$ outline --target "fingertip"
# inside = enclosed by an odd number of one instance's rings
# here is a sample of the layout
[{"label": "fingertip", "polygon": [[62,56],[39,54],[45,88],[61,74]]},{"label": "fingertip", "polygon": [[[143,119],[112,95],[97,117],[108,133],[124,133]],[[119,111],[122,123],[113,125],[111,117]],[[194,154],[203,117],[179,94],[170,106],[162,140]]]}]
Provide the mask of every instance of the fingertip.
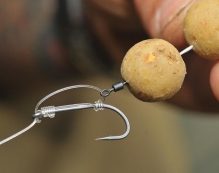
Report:
[{"label": "fingertip", "polygon": [[134,3],[136,7],[138,13],[141,19],[142,23],[144,27],[151,37],[161,38],[166,40],[173,44],[178,48],[182,48],[185,47],[186,43],[184,36],[183,27],[183,23],[186,13],[190,6],[195,0],[187,0],[181,1],[167,0],[163,1],[159,0],[155,0],[151,1],[147,0],[134,0]]},{"label": "fingertip", "polygon": [[210,76],[210,83],[212,91],[217,100],[219,101],[219,61],[215,63],[211,71]]}]

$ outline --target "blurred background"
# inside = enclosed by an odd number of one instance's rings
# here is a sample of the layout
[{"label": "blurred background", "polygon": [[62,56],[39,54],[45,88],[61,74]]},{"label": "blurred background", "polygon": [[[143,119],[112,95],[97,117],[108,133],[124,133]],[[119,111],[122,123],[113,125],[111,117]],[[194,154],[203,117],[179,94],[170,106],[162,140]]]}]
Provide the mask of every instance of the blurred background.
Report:
[{"label": "blurred background", "polygon": [[[18,1],[14,0],[6,1],[0,0],[0,136],[0,140],[21,129],[31,122],[31,116],[34,111],[35,105],[42,97],[55,90],[66,86],[80,84],[89,84],[108,89],[115,82],[121,80],[120,71],[120,63],[126,51],[135,43],[148,37],[141,25],[131,2],[127,1],[113,1],[112,6],[107,4],[111,1],[85,0],[22,0]],[[116,172],[191,173],[219,173],[219,153],[218,149],[219,141],[218,131],[219,127],[219,117],[214,113],[202,113],[188,110],[166,103],[145,103],[134,98],[127,89],[107,97],[106,102],[118,107],[127,115],[131,124],[131,133],[125,140],[117,141],[94,141],[96,137],[106,136],[110,134],[119,134],[124,130],[123,121],[110,111],[102,111],[84,110],[61,113],[53,119],[44,120],[28,132],[12,141],[0,147],[0,169],[2,173],[33,173],[37,172],[50,173],[91,172],[89,173]],[[98,93],[85,89],[75,91],[69,91],[56,96],[48,101],[44,105],[59,105],[83,102],[94,102],[99,98]]]}]

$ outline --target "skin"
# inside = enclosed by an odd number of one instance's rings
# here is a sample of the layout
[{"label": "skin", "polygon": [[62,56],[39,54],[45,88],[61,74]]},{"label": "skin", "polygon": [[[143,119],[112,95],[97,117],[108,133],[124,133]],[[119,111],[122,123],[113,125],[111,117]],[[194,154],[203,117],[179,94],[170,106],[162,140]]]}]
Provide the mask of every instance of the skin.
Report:
[{"label": "skin", "polygon": [[[193,0],[179,0],[181,1],[167,0],[166,1],[158,0],[151,1],[145,0],[135,0],[135,5],[142,22],[144,28],[148,30],[153,37],[161,37],[168,40],[175,45],[180,48],[186,46],[186,44],[183,32],[183,24],[186,13],[189,8],[195,1]],[[184,61],[186,61],[188,72],[188,77],[184,84],[183,90],[173,99],[174,102],[180,105],[188,107],[196,108],[200,110],[208,110],[208,106],[210,110],[217,109],[218,104],[215,99],[219,100],[219,87],[217,87],[219,83],[219,61],[210,62],[205,60],[200,59],[197,55],[189,54],[185,57],[189,57]],[[149,11],[143,9],[146,7],[149,9],[154,6],[154,11]],[[160,19],[155,18],[158,14],[160,12]],[[174,17],[177,13],[179,17]],[[161,23],[157,26],[156,22]],[[171,35],[174,35],[174,38],[172,39]],[[176,35],[174,31],[178,31]],[[195,83],[193,79],[197,79]],[[154,31],[153,28],[158,28]],[[168,21],[172,18],[171,22]],[[184,95],[184,98],[180,97]],[[202,86],[201,88],[197,86]],[[182,98],[181,100],[178,98]],[[207,103],[211,102],[211,104]]]},{"label": "skin", "polygon": [[[187,46],[184,38],[182,26],[186,11],[194,0],[137,0],[83,0],[85,4],[85,16],[87,16],[87,25],[95,33],[96,37],[109,55],[120,65],[122,59],[129,48],[141,40],[151,37],[157,37],[165,39],[169,41],[176,46],[180,50]],[[68,63],[65,59],[67,52],[54,37],[45,38],[44,34],[50,26],[53,20],[54,10],[55,5],[53,1],[46,1],[46,5],[39,1],[36,8],[25,0],[19,1],[19,4],[11,5],[15,3],[6,3],[2,0],[0,0],[1,5],[4,7],[1,16],[0,36],[2,37],[0,67],[3,72],[0,76],[1,82],[1,89],[5,90],[20,85],[24,83],[31,83],[30,80],[36,81],[36,78],[32,75],[40,69],[38,60],[35,56],[37,46],[44,47],[47,56],[56,58],[46,59],[50,62],[55,61],[64,72]],[[193,54],[188,54],[183,56],[187,67],[187,76],[183,86],[179,93],[171,101],[183,107],[209,111],[217,109],[218,103],[215,98],[219,99],[219,87],[217,87],[219,75],[218,76],[219,61],[210,62],[199,58]],[[46,10],[48,5],[50,11]],[[39,18],[40,22],[37,22]],[[44,41],[41,40],[43,37]],[[14,40],[14,42],[9,41]]]},{"label": "skin", "polygon": [[45,0],[33,1],[24,0],[16,1],[17,0],[8,1],[0,0],[0,67],[1,71],[0,76],[1,85],[0,86],[1,90],[0,95],[6,96],[10,95],[15,96],[18,92],[18,88],[22,91],[25,87],[30,88],[29,84],[40,81],[42,77],[42,72],[44,77],[47,71],[52,71],[46,69],[54,65],[54,67],[62,68],[62,72],[69,67],[65,64],[71,64],[66,61],[66,51],[58,36],[54,34],[52,34],[54,26],[54,20],[56,13],[57,3],[53,0],[43,1]]},{"label": "skin", "polygon": [[219,98],[219,88],[218,90],[219,86],[218,88],[219,80],[219,63],[215,63],[215,64],[212,69],[211,72],[210,80],[211,86],[215,96],[218,98]]},{"label": "skin", "polygon": [[[155,0],[151,1],[147,0],[135,0],[131,1],[123,0],[116,1],[116,0],[92,0],[85,0],[88,5],[90,5],[88,10],[89,14],[93,13],[89,19],[92,28],[94,28],[94,33],[103,33],[102,30],[104,30],[104,35],[96,34],[99,39],[103,44],[111,57],[114,57],[117,62],[121,62],[122,58],[130,47],[140,40],[148,38],[147,33],[149,37],[162,38],[169,41],[180,50],[188,46],[185,40],[183,32],[183,22],[187,11],[191,5],[196,0]],[[176,104],[188,108],[203,111],[218,111],[219,87],[216,87],[218,83],[219,61],[210,61],[199,58],[196,54],[190,53],[183,56],[187,67],[187,75],[182,88],[180,91],[171,101]],[[132,33],[142,33],[137,41],[132,39],[131,35],[138,35]],[[115,35],[114,30],[124,34]],[[114,4],[113,8],[106,8]],[[126,40],[120,35],[125,35]],[[116,27],[119,22],[120,26]],[[113,12],[117,10],[117,14]],[[122,13],[118,13],[118,11],[122,11]],[[112,25],[114,29],[110,29]],[[128,37],[130,41],[126,41]],[[130,26],[137,26],[134,28]],[[131,8],[133,6],[135,10]]]},{"label": "skin", "polygon": [[[183,48],[186,44],[183,31],[183,21],[185,16],[188,9],[194,1],[195,0],[180,0],[176,1],[172,0],[155,0],[151,1],[147,0],[135,0],[134,2],[140,18],[145,29],[149,32],[152,37],[157,37],[162,38],[170,42],[179,48]],[[146,10],[145,6],[148,9],[154,9],[152,10]]]}]

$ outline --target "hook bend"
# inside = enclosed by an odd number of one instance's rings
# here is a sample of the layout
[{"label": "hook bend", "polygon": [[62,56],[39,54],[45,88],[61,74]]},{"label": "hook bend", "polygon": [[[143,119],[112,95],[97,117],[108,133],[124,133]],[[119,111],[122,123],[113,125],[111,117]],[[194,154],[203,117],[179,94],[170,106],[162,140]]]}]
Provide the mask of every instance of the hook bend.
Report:
[{"label": "hook bend", "polygon": [[122,118],[124,122],[126,127],[126,131],[121,135],[115,136],[110,136],[98,138],[95,140],[118,140],[123,139],[128,136],[128,135],[130,131],[130,124],[128,119],[124,113],[120,110],[117,108],[113,106],[108,104],[104,104],[101,100],[99,100],[94,103],[81,103],[68,105],[58,106],[51,106],[43,107],[39,110],[33,116],[34,119],[39,119],[48,117],[50,118],[54,118],[56,112],[60,112],[74,110],[79,110],[92,108],[93,109],[96,111],[107,109],[111,110],[115,112]]},{"label": "hook bend", "polygon": [[127,137],[130,131],[130,124],[128,119],[124,113],[122,111],[115,107],[111,105],[106,104],[102,104],[103,109],[104,108],[109,109],[115,112],[122,118],[124,122],[126,127],[126,131],[121,135],[117,136],[110,136],[98,138],[95,140],[118,140],[123,139]]}]

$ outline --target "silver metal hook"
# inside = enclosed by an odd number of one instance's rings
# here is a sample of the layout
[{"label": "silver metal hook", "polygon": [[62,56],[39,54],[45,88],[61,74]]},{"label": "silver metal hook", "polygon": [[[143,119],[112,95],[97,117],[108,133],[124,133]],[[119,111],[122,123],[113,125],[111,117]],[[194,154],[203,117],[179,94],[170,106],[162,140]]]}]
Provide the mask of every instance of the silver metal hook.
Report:
[{"label": "silver metal hook", "polygon": [[76,110],[92,108],[96,111],[101,110],[105,109],[104,108],[112,110],[120,115],[121,118],[123,119],[126,126],[126,131],[122,135],[116,136],[112,136],[97,138],[97,140],[116,140],[125,138],[129,133],[130,131],[130,124],[127,117],[125,115],[122,111],[115,107],[111,105],[105,104],[100,100],[99,100],[93,104],[91,103],[83,103],[67,105],[59,106],[52,106],[42,107],[39,111],[39,106],[45,101],[51,97],[61,92],[72,89],[81,88],[88,88],[93,89],[100,93],[100,94],[104,99],[108,96],[109,96],[112,91],[116,92],[124,88],[124,85],[128,83],[123,81],[115,83],[111,86],[113,87],[109,89],[105,89],[101,90],[100,88],[90,85],[76,85],[63,88],[55,91],[46,96],[38,102],[35,108],[35,113],[33,116],[33,118],[38,120],[39,123],[41,119],[46,117],[53,118],[55,117],[55,113],[58,112],[68,111],[72,110]]},{"label": "silver metal hook", "polygon": [[123,120],[126,126],[126,130],[122,135],[116,136],[110,136],[98,138],[95,140],[118,140],[123,139],[127,137],[130,131],[130,124],[128,119],[122,111],[115,107],[111,105],[103,104],[103,106],[102,104],[103,108],[109,109],[115,111]]},{"label": "silver metal hook", "polygon": [[36,104],[35,109],[35,113],[36,113],[42,103],[45,102],[45,101],[53,96],[65,91],[79,88],[87,88],[92,89],[100,93],[104,90],[101,90],[100,88],[90,85],[72,85],[74,86],[70,86],[63,88],[62,88],[51,93],[44,97]]},{"label": "silver metal hook", "polygon": [[73,110],[77,110],[84,109],[92,108],[96,111],[102,110],[105,109],[109,109],[115,112],[122,118],[124,122],[126,127],[126,131],[122,134],[117,136],[110,136],[98,138],[95,140],[117,140],[125,138],[129,134],[130,130],[130,124],[127,117],[125,115],[122,111],[115,107],[111,105],[105,104],[100,100],[99,100],[92,104],[93,103],[83,103],[67,105],[59,106],[48,106],[39,108],[41,104],[51,97],[57,94],[71,89],[82,88],[87,88],[92,89],[100,93],[100,94],[104,99],[113,91],[115,92],[120,90],[123,89],[126,82],[122,81],[122,82],[115,83],[112,87],[113,88],[101,90],[100,88],[90,85],[75,85],[63,88],[55,91],[51,93],[43,98],[37,103],[35,108],[35,112],[33,116],[34,119],[32,123],[25,128],[18,132],[10,136],[5,139],[0,141],[0,145],[1,145],[13,139],[31,129],[35,124],[40,123],[42,118],[47,118],[45,117],[53,118],[55,117],[55,113],[58,112]]},{"label": "silver metal hook", "polygon": [[94,103],[95,104],[89,103],[83,103],[67,105],[59,106],[53,106],[43,107],[39,110],[33,115],[34,119],[38,119],[47,118],[45,117],[53,118],[55,117],[55,113],[60,112],[74,110],[88,109],[91,108],[95,110],[96,111],[107,109],[111,110],[115,112],[122,118],[124,122],[126,127],[126,131],[121,135],[115,136],[110,136],[98,138],[95,140],[117,140],[125,138],[129,134],[130,130],[130,124],[127,117],[125,115],[122,111],[115,107],[111,105],[105,104],[100,100],[99,100]]}]

